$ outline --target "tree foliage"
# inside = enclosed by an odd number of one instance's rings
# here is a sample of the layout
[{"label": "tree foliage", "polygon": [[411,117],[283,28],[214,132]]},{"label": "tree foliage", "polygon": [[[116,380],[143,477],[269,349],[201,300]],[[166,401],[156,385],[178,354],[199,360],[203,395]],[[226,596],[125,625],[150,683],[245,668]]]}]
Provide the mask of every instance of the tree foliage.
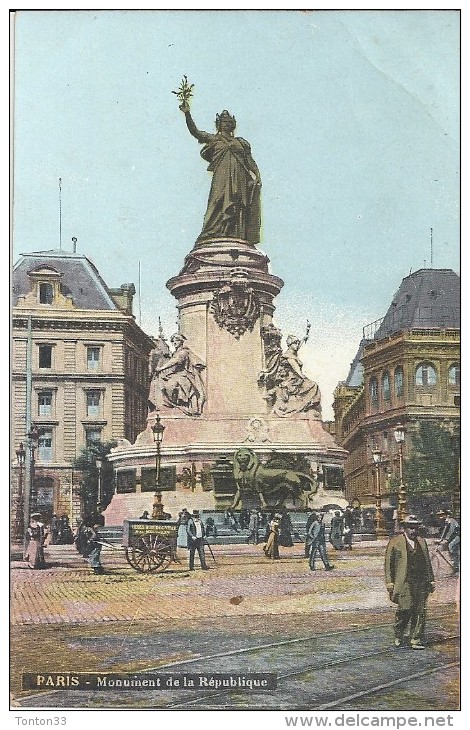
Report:
[{"label": "tree foliage", "polygon": [[456,456],[453,452],[451,444],[451,433],[438,422],[428,421],[421,421],[417,431],[412,434],[412,452],[410,457],[404,460],[404,480],[410,494],[424,492],[449,492],[453,491],[456,474]]},{"label": "tree foliage", "polygon": [[[112,448],[117,445],[115,441],[109,442],[96,442],[84,448],[75,460],[74,467],[82,472],[80,487],[80,495],[82,503],[82,508],[85,519],[92,520],[110,504],[114,492],[113,471],[113,465],[108,461],[107,456]],[[101,472],[101,505],[98,504],[99,478],[99,471],[96,466],[96,459],[101,459],[102,463]]]}]

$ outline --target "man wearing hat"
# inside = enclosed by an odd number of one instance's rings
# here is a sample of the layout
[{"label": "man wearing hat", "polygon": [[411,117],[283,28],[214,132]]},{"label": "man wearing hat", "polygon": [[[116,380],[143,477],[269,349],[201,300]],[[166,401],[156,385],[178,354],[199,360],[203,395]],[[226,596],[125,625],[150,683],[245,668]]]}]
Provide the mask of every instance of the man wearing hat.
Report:
[{"label": "man wearing hat", "polygon": [[316,512],[314,515],[307,532],[306,539],[308,544],[309,566],[311,571],[315,570],[315,560],[318,555],[322,561],[326,571],[332,570],[335,566],[331,565],[328,559],[326,547],[325,525],[323,523],[324,512]]},{"label": "man wearing hat", "polygon": [[208,570],[206,563],[204,551],[205,528],[200,518],[199,511],[194,509],[192,515],[188,520],[186,528],[188,538],[189,560],[189,569],[190,571],[194,570],[194,560],[196,549],[198,553],[202,570]]},{"label": "man wearing hat", "polygon": [[444,521],[443,527],[437,543],[448,549],[452,561],[454,574],[459,572],[460,554],[460,526],[457,520],[453,518],[448,510],[441,510],[435,516]]},{"label": "man wearing hat", "polygon": [[405,630],[409,624],[409,631],[410,644],[412,649],[425,649],[423,641],[425,624],[426,603],[428,596],[435,588],[434,577],[426,541],[417,535],[421,523],[415,515],[407,515],[400,521],[403,528],[403,534],[392,537],[387,545],[385,559],[385,575],[386,585],[391,601],[397,605],[394,628],[395,640],[395,646],[399,647],[403,645]]}]

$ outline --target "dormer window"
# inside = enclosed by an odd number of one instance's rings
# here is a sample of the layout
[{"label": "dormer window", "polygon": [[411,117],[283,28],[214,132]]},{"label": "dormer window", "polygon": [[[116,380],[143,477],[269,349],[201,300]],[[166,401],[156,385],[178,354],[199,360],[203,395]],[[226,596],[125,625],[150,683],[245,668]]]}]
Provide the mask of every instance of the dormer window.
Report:
[{"label": "dormer window", "polygon": [[52,283],[45,283],[43,282],[39,284],[39,300],[40,304],[44,304],[49,305],[53,303],[54,299],[54,289]]}]

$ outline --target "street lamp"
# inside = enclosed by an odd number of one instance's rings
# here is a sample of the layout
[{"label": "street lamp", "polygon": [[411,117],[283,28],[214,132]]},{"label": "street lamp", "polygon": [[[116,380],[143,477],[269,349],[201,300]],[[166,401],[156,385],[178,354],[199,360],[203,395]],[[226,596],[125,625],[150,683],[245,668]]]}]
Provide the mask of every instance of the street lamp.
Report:
[{"label": "street lamp", "polygon": [[28,461],[25,457],[26,473],[26,479],[24,485],[24,505],[23,514],[24,520],[23,524],[24,546],[24,553],[26,553],[27,544],[27,532],[30,520],[31,508],[35,498],[34,489],[34,453],[40,434],[38,427],[32,423],[27,435]]},{"label": "street lamp", "polygon": [[157,412],[156,420],[152,427],[153,436],[156,447],[155,487],[155,498],[152,515],[152,519],[158,519],[162,518],[163,508],[161,501],[160,484],[161,451],[161,445],[163,438],[165,427],[161,423],[160,415]]},{"label": "street lamp", "polygon": [[376,527],[376,537],[383,536],[387,535],[382,507],[382,500],[380,480],[380,469],[382,461],[382,453],[379,449],[374,449],[372,454],[375,466],[376,480],[376,513],[375,517]]},{"label": "street lamp", "polygon": [[21,538],[22,534],[22,529],[24,518],[24,506],[23,483],[23,471],[26,457],[26,453],[23,442],[20,442],[19,447],[16,451],[17,464],[19,468],[17,504],[15,524],[15,538]]},{"label": "street lamp", "polygon": [[455,432],[451,436],[451,447],[455,457],[455,470],[454,487],[452,495],[452,512],[454,517],[460,517],[460,453],[461,449],[460,444],[460,429],[458,425]]},{"label": "street lamp", "polygon": [[98,479],[97,506],[99,510],[101,508],[102,496],[102,487],[101,472],[103,463],[101,458],[96,458],[95,463],[96,467],[98,471]]},{"label": "street lamp", "polygon": [[400,483],[398,493],[398,518],[401,522],[407,511],[407,494],[405,485],[403,479],[403,445],[405,441],[406,431],[405,427],[399,423],[395,428],[394,432],[394,436],[399,448],[399,469]]}]

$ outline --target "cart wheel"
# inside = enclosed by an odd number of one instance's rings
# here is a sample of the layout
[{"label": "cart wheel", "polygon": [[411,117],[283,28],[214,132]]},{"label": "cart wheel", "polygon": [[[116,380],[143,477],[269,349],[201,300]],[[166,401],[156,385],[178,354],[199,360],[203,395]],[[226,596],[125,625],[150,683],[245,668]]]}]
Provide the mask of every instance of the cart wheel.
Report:
[{"label": "cart wheel", "polygon": [[171,549],[169,545],[160,541],[157,535],[146,535],[138,539],[135,545],[125,549],[126,558],[129,564],[136,570],[143,573],[154,572],[161,570],[165,570],[168,566],[172,558]]}]

